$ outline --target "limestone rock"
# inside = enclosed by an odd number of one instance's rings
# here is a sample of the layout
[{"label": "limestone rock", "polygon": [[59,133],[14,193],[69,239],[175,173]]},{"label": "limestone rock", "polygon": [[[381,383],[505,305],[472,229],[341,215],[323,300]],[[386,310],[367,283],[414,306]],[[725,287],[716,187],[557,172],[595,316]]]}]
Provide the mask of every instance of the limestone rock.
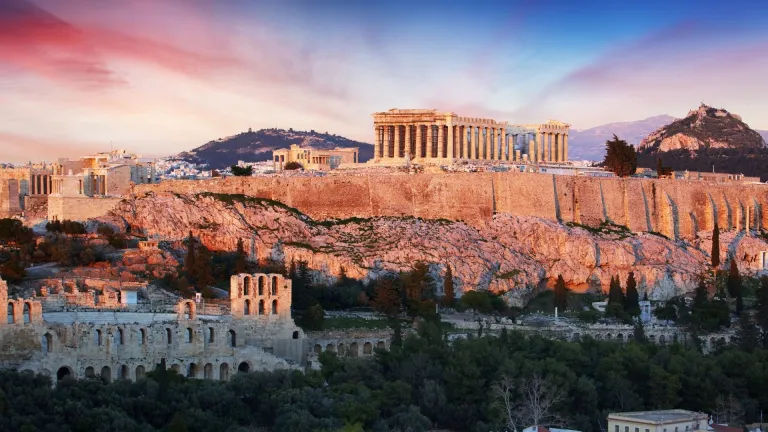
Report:
[{"label": "limestone rock", "polygon": [[[431,263],[438,274],[442,274],[448,264],[452,266],[458,292],[486,288],[495,292],[508,291],[510,300],[518,304],[529,297],[535,288],[549,284],[561,274],[570,287],[577,290],[607,289],[611,276],[618,276],[624,281],[630,271],[634,271],[641,292],[646,290],[651,298],[664,298],[694,290],[700,275],[708,269],[710,244],[704,233],[692,244],[671,241],[661,236],[646,233],[600,234],[539,218],[497,215],[484,226],[475,227],[459,222],[402,217],[316,221],[297,211],[274,201],[233,195],[190,195],[162,192],[126,200],[100,221],[124,228],[128,226],[156,239],[180,242],[191,232],[212,250],[235,250],[239,238],[243,239],[247,250],[252,252],[252,258],[265,258],[281,253],[287,262],[301,259],[322,275],[332,278],[343,268],[351,278],[374,279],[384,274],[409,269],[417,260]],[[759,269],[758,252],[768,249],[766,241],[734,232],[723,232],[721,250],[734,252],[744,273],[756,273]]]}]

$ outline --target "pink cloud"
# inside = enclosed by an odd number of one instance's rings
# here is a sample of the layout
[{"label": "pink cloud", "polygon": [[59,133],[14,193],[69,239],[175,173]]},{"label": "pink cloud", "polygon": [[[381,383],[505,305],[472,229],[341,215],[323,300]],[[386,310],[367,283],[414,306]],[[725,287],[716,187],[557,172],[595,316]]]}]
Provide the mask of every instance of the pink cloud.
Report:
[{"label": "pink cloud", "polygon": [[77,157],[88,154],[101,149],[98,144],[72,141],[42,139],[10,133],[5,133],[0,131],[0,161],[6,162],[23,163],[29,161],[30,155],[38,155],[33,161],[37,161],[41,159],[47,159],[52,160],[59,157]]}]

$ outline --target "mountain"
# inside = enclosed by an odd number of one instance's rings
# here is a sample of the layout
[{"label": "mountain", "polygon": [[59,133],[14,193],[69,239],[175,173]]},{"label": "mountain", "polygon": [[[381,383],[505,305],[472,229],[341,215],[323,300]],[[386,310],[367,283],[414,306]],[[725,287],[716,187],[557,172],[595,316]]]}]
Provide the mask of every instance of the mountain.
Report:
[{"label": "mountain", "polygon": [[637,145],[641,140],[660,127],[673,122],[677,118],[667,115],[660,115],[637,121],[612,123],[583,130],[570,129],[569,134],[569,157],[573,160],[597,160],[602,161],[605,155],[605,142],[611,139],[614,134],[631,144]]},{"label": "mountain", "polygon": [[726,149],[760,149],[766,147],[766,143],[762,136],[743,122],[741,117],[725,110],[715,108],[702,104],[698,109],[689,111],[687,117],[675,121],[658,129],[643,140],[638,147],[638,151],[647,152],[659,151],[663,152],[682,149],[692,151],[721,148]]},{"label": "mountain", "polygon": [[727,111],[702,104],[698,109],[690,111],[685,118],[677,120],[656,130],[643,140],[638,147],[638,167],[656,168],[658,160],[673,170],[712,171],[758,177],[763,181],[768,180],[768,146],[764,137],[768,133],[755,131],[745,124],[740,116]]},{"label": "mountain", "polygon": [[373,157],[373,144],[351,140],[334,134],[320,133],[313,131],[299,131],[279,129],[262,129],[254,132],[250,129],[246,132],[212,141],[190,151],[180,153],[174,157],[195,163],[206,164],[213,169],[220,169],[236,164],[240,160],[247,162],[269,161],[272,157],[272,150],[276,149],[287,148],[292,144],[298,144],[304,146],[309,146],[319,149],[332,149],[336,147],[356,147],[360,148],[359,161],[364,162]]}]

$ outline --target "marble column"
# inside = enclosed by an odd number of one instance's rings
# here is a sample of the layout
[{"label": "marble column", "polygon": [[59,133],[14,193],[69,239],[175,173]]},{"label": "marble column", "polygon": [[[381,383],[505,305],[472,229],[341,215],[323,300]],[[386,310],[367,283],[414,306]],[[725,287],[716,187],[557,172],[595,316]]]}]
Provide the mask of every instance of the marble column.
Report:
[{"label": "marble column", "polygon": [[437,148],[437,154],[434,156],[443,158],[446,157],[445,152],[444,142],[445,136],[444,125],[437,125],[437,138],[438,136],[437,143],[438,143]]},{"label": "marble column", "polygon": [[433,148],[434,142],[434,127],[431,123],[427,127],[427,153],[428,157],[432,158],[436,156],[433,151],[434,147]]},{"label": "marble column", "polygon": [[531,134],[526,133],[525,135],[524,133],[524,140],[527,140],[527,156],[529,161],[533,161],[534,157],[535,147],[535,143],[533,137],[529,135]]},{"label": "marble column", "polygon": [[490,154],[491,136],[492,132],[491,128],[487,127],[484,127],[484,137],[483,141],[484,145],[483,157],[481,157],[485,160],[489,160],[490,158]]},{"label": "marble column", "polygon": [[472,126],[468,126],[468,136],[469,134],[468,147],[469,151],[467,157],[469,159],[476,159],[476,149],[475,151],[477,141],[476,134],[476,127]]},{"label": "marble column", "polygon": [[542,162],[543,160],[543,155],[545,139],[545,135],[543,133],[539,132],[536,135],[536,150],[535,161],[538,162]]},{"label": "marble column", "polygon": [[497,128],[498,138],[498,142],[499,150],[497,153],[498,160],[505,160],[506,149],[506,145],[505,128]]},{"label": "marble column", "polygon": [[566,162],[569,160],[568,155],[568,134],[564,134],[563,136],[564,154],[563,152],[564,162]]},{"label": "marble column", "polygon": [[544,136],[544,154],[543,161],[545,162],[549,162],[550,160],[551,134],[549,133],[545,133]]},{"label": "marble column", "polygon": [[456,157],[455,150],[456,146],[454,140],[456,136],[454,133],[454,125],[448,125],[447,131],[448,135],[447,138],[448,158],[452,161]]},{"label": "marble column", "polygon": [[415,149],[412,149],[411,125],[405,125],[405,155],[411,158],[414,156]]},{"label": "marble column", "polygon": [[381,146],[381,127],[376,125],[375,129],[374,150],[374,159],[379,159],[380,150]]},{"label": "marble column", "polygon": [[394,125],[394,149],[392,157],[401,157],[401,148],[402,144],[401,125]]},{"label": "marble column", "polygon": [[562,133],[558,134],[558,162],[565,162],[564,153],[564,149],[563,140],[564,136]]},{"label": "marble column", "polygon": [[414,157],[422,157],[422,145],[423,147],[422,138],[422,125],[417,124],[415,127],[416,144],[416,148]]}]

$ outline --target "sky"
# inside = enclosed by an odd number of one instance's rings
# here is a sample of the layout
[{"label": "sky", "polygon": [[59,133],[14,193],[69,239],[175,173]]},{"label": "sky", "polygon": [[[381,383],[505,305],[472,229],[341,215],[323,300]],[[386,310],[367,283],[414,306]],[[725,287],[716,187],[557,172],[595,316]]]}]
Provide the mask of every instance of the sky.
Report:
[{"label": "sky", "polygon": [[18,163],[78,156],[119,147],[153,157],[170,155],[252,128],[314,129],[372,143],[372,113],[395,108],[429,108],[517,123],[535,123],[557,118],[579,129],[666,114],[681,117],[702,102],[737,113],[754,129],[768,128],[768,2],[712,1],[571,1],[411,0],[0,0],[0,162]]}]

